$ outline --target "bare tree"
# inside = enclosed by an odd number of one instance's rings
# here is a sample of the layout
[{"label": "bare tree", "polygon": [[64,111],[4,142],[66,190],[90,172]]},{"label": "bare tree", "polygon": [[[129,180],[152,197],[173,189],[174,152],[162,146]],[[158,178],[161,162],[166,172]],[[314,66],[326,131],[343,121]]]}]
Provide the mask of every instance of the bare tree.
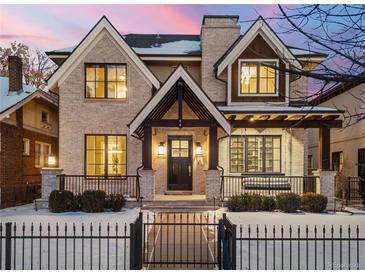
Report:
[{"label": "bare tree", "polygon": [[0,47],[0,76],[8,76],[8,57],[13,55],[17,56],[21,58],[23,63],[23,70],[24,80],[27,85],[31,85],[40,88],[44,89],[46,86],[46,80],[51,73],[55,70],[56,66],[48,57],[45,53],[38,49],[35,50],[35,52],[31,53],[28,46],[22,43],[14,41],[9,47]]}]

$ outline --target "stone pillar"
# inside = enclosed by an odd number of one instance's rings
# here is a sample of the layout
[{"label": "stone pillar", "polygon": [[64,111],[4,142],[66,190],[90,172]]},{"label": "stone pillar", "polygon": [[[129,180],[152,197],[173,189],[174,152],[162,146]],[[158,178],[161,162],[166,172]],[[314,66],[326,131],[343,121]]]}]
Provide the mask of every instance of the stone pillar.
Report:
[{"label": "stone pillar", "polygon": [[336,171],[322,170],[315,170],[317,171],[313,171],[313,175],[319,177],[319,185],[317,182],[317,193],[321,194],[327,197],[328,199],[327,209],[333,210],[335,205],[335,179]]},{"label": "stone pillar", "polygon": [[139,177],[140,187],[140,196],[143,197],[143,201],[152,201],[154,200],[155,192],[155,175],[156,171],[154,170],[148,170],[142,169],[144,170],[139,171],[140,179]]},{"label": "stone pillar", "polygon": [[206,199],[208,200],[212,200],[215,196],[217,200],[218,198],[219,200],[220,192],[220,187],[221,187],[220,183],[220,179],[221,171],[219,170],[205,170],[206,184]]},{"label": "stone pillar", "polygon": [[42,192],[42,197],[41,195],[42,200],[48,200],[50,193],[54,190],[56,190],[56,186],[57,180],[56,176],[63,173],[63,169],[59,168],[42,168],[41,172],[42,178],[42,184],[41,188]]}]

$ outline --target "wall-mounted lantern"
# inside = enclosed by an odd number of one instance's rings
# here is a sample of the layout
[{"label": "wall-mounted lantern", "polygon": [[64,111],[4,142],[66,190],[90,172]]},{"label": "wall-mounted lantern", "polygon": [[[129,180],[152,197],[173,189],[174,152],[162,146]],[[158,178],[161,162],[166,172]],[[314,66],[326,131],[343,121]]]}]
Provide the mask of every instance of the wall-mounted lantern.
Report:
[{"label": "wall-mounted lantern", "polygon": [[197,157],[201,157],[203,153],[202,152],[202,147],[200,142],[197,142],[196,145],[196,155]]},{"label": "wall-mounted lantern", "polygon": [[166,152],[165,145],[164,147],[164,142],[160,142],[159,146],[158,147],[158,156],[164,156]]},{"label": "wall-mounted lantern", "polygon": [[56,157],[54,156],[50,156],[52,155],[48,156],[48,166],[53,167],[56,165]]}]

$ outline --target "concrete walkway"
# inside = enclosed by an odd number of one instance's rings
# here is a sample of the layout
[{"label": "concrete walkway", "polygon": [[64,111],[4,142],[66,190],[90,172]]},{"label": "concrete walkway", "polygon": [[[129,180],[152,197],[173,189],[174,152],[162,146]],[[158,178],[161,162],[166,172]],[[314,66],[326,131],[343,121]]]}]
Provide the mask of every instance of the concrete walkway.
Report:
[{"label": "concrete walkway", "polygon": [[217,225],[214,225],[213,218],[206,215],[190,213],[159,213],[155,215],[155,220],[145,224],[145,266],[148,269],[213,269],[217,260],[216,257],[217,249],[216,245],[217,229]]}]

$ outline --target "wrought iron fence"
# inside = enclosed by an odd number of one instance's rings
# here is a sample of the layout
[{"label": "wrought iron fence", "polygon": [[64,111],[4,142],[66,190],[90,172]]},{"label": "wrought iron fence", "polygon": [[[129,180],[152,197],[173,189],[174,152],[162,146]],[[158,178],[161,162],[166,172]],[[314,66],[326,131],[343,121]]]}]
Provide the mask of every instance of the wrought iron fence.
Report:
[{"label": "wrought iron fence", "polygon": [[317,183],[319,178],[315,176],[278,176],[274,175],[256,176],[250,176],[243,175],[239,176],[221,176],[221,195],[222,199],[230,198],[235,195],[238,195],[246,193],[272,196],[284,192],[292,192],[296,193],[300,195],[307,192],[316,192],[317,187]]},{"label": "wrought iron fence", "polygon": [[4,269],[8,270],[15,269],[28,270],[39,269],[56,270],[61,269],[65,270],[70,269],[77,270],[92,269],[140,269],[138,262],[135,258],[139,251],[138,244],[142,236],[137,234],[141,229],[142,220],[141,214],[135,222],[129,225],[119,223],[102,225],[98,224],[81,225],[69,224],[59,225],[58,223],[53,225],[49,224],[28,225],[22,224],[19,228],[16,223],[0,223],[0,269]]},{"label": "wrought iron fence", "polygon": [[139,178],[137,175],[115,176],[95,176],[73,175],[66,175],[62,174],[57,176],[57,190],[67,190],[72,192],[75,194],[81,194],[87,190],[100,190],[105,191],[107,195],[112,194],[121,194],[126,197],[139,199]]},{"label": "wrought iron fence", "polygon": [[365,184],[365,182],[358,177],[348,177],[337,175],[335,180],[336,184],[336,197],[342,200],[347,204],[345,205],[349,205],[357,207],[361,207],[361,206],[363,199],[361,195],[361,188],[362,184]]},{"label": "wrought iron fence", "polygon": [[293,226],[274,226],[270,227],[266,226],[261,227],[249,225],[239,225],[239,227],[231,224],[234,231],[237,231],[236,235],[231,235],[235,241],[235,248],[223,252],[223,256],[231,264],[226,264],[226,269],[296,269],[300,270],[307,269],[365,269],[365,262],[362,258],[365,251],[365,238],[360,236],[359,226],[340,226],[335,228],[334,226]]}]

